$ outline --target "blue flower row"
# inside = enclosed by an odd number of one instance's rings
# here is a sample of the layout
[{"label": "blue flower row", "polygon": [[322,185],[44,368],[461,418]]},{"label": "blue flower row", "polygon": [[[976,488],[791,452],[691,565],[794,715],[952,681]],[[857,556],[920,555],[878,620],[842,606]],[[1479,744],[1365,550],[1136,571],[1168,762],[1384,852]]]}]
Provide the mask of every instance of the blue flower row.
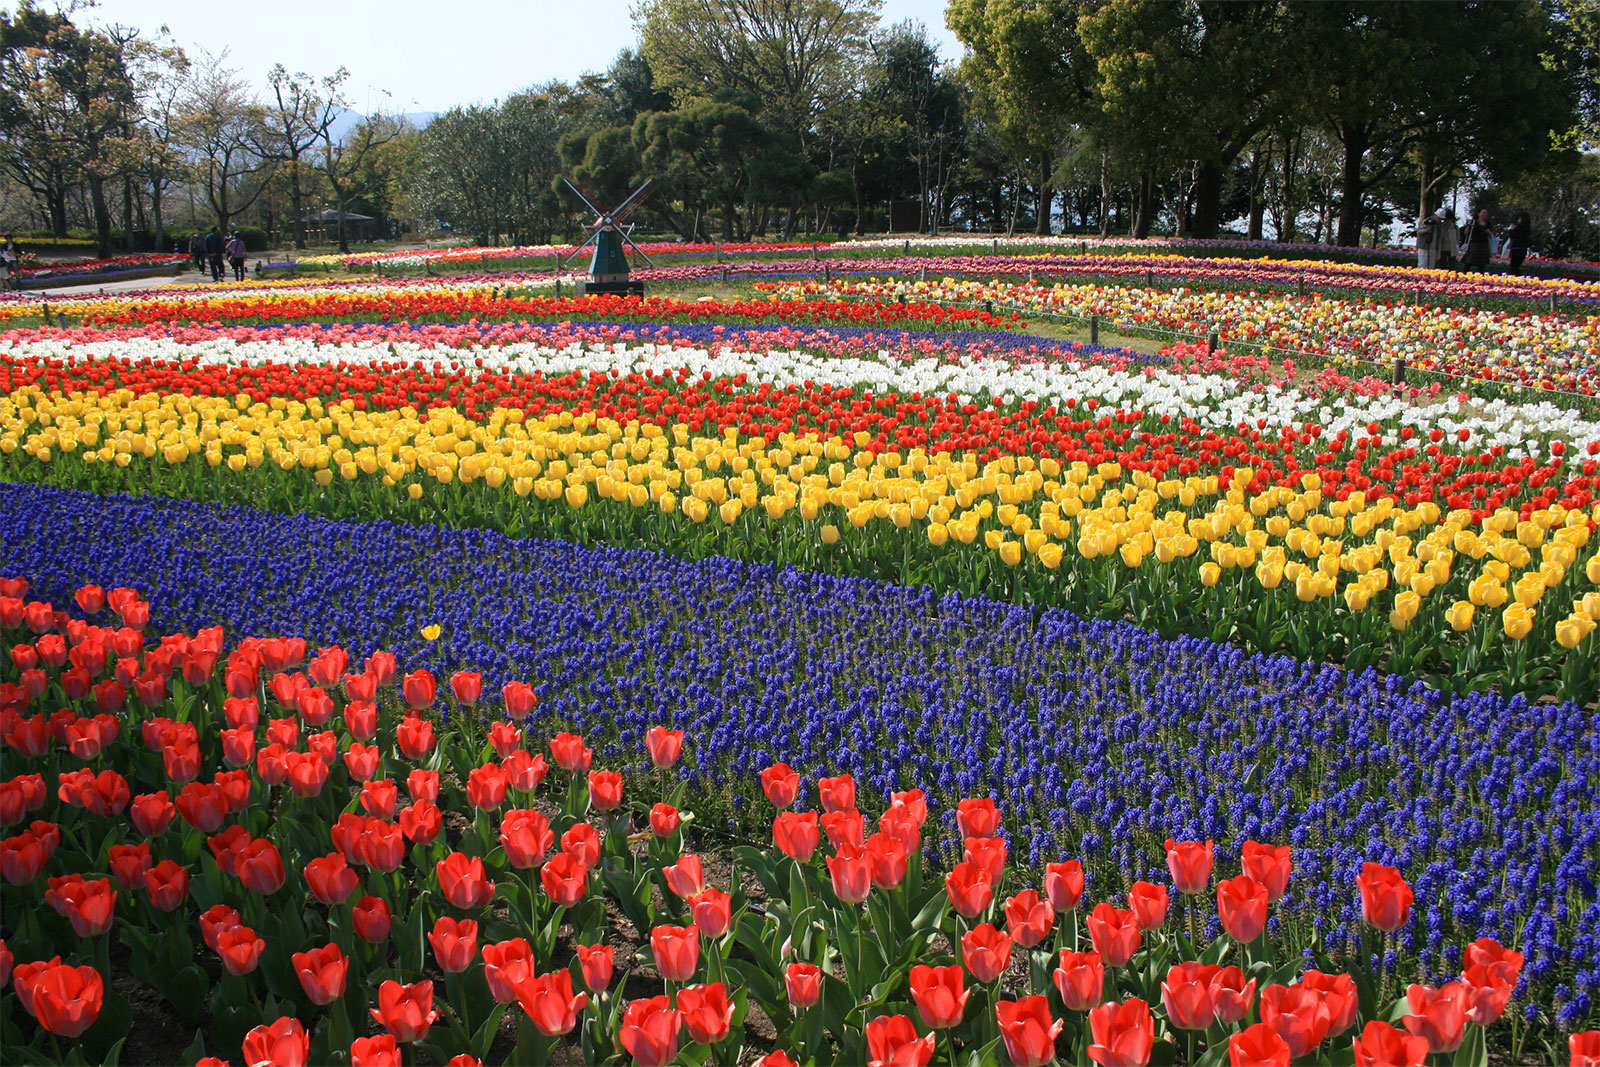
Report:
[{"label": "blue flower row", "polygon": [[[1600,959],[1600,921],[1593,862],[1600,833],[1600,768],[1594,711],[1483,693],[1447,702],[1419,683],[1248,653],[1200,639],[1165,640],[1133,627],[867,581],[712,559],[696,563],[640,550],[590,549],[481,531],[281,515],[192,503],[0,485],[0,573],[30,576],[38,595],[65,604],[78,584],[131,585],[151,600],[160,631],[222,624],[232,635],[298,635],[360,654],[388,648],[406,668],[482,670],[487,693],[513,677],[534,683],[540,699],[540,732],[573,726],[613,762],[638,760],[645,728],[664,722],[687,730],[697,785],[732,794],[735,811],[757,796],[752,773],[779,758],[808,774],[853,772],[866,798],[917,785],[948,813],[959,796],[993,795],[1010,818],[1013,853],[1030,863],[1079,856],[1095,875],[1094,896],[1106,899],[1140,876],[1166,880],[1161,839],[1217,839],[1224,864],[1246,838],[1294,845],[1294,876],[1280,916],[1316,927],[1331,950],[1352,950],[1360,916],[1353,878],[1362,860],[1396,864],[1416,889],[1417,907],[1399,945],[1433,975],[1455,970],[1464,941],[1493,935],[1527,953],[1526,977],[1569,1025],[1587,1015]],[[418,634],[429,623],[443,628],[436,643]]]}]

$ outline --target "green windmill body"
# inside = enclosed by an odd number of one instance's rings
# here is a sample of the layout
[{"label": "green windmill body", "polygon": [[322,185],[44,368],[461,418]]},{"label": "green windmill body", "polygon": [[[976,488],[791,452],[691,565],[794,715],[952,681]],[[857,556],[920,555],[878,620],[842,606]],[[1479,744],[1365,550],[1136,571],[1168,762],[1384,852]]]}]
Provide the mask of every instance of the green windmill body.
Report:
[{"label": "green windmill body", "polygon": [[644,295],[644,283],[630,278],[629,266],[624,250],[625,242],[650,266],[650,261],[632,240],[622,223],[653,189],[653,180],[648,180],[612,212],[601,211],[570,181],[565,182],[597,217],[591,227],[595,232],[564,261],[569,262],[589,245],[593,245],[588,281],[579,285],[579,294]]}]

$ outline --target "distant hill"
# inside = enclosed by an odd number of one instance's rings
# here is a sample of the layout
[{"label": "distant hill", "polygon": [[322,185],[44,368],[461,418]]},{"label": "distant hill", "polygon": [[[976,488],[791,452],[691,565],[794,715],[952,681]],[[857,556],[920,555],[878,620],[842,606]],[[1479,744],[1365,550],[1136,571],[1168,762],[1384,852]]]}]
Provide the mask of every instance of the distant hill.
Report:
[{"label": "distant hill", "polygon": [[[366,121],[367,116],[352,109],[346,109],[335,118],[330,131],[334,139],[341,142],[362,123]],[[425,128],[438,116],[437,112],[426,111],[407,113],[400,116],[417,129]]]}]

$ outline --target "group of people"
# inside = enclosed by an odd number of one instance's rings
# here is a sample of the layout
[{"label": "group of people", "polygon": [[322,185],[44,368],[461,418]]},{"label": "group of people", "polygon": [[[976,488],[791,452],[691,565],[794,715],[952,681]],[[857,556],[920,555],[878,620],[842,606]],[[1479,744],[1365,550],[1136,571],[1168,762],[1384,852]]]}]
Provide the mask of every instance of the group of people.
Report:
[{"label": "group of people", "polygon": [[6,234],[0,248],[0,289],[14,290],[19,288],[19,270],[21,263],[21,252],[11,234]]},{"label": "group of people", "polygon": [[1509,274],[1519,274],[1528,252],[1531,227],[1528,212],[1520,212],[1504,235],[1496,235],[1491,225],[1489,208],[1481,207],[1463,226],[1457,227],[1453,209],[1445,206],[1417,221],[1417,265],[1423,268],[1446,269],[1487,272],[1492,258],[1503,253],[1507,261]]},{"label": "group of people", "polygon": [[197,270],[203,273],[209,268],[213,281],[222,282],[224,275],[224,257],[228,262],[235,280],[244,282],[247,251],[244,241],[235,227],[230,226],[229,236],[224,240],[217,226],[213,226],[204,235],[198,227],[194,228],[189,241],[189,253]]}]

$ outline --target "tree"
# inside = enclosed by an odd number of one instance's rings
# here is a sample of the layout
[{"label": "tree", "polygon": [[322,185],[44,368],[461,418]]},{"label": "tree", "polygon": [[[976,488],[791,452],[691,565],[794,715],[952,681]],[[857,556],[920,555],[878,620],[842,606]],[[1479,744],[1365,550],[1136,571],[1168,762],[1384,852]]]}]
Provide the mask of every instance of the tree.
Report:
[{"label": "tree", "polygon": [[325,139],[334,123],[349,105],[342,90],[349,72],[343,67],[319,80],[303,72],[290,75],[280,62],[268,74],[273,97],[265,113],[271,136],[262,149],[263,154],[287,165],[295,249],[304,249],[306,245],[301,172],[301,158]]},{"label": "tree", "polygon": [[488,244],[501,197],[494,170],[492,145],[496,116],[492,108],[475,106],[465,108],[457,107],[434,119],[422,133],[418,146],[414,180],[419,207],[438,218],[465,227],[475,234],[479,244]]},{"label": "tree", "polygon": [[385,116],[377,115],[368,118],[343,138],[335,138],[327,127],[321,134],[321,147],[315,158],[318,172],[326,180],[334,195],[339,252],[349,252],[345,215],[350,202],[375,190],[382,178],[367,165],[377,149],[393,140],[399,131],[399,121]]},{"label": "tree", "polygon": [[882,0],[642,0],[634,15],[642,40],[642,50],[659,84],[680,101],[725,98],[728,91],[751,94],[763,123],[806,144],[818,113],[848,91],[854,64],[867,52]]},{"label": "tree", "polygon": [[886,38],[875,46],[876,62],[871,69],[873,79],[881,88],[873,95],[884,103],[884,108],[915,167],[918,194],[933,233],[946,207],[945,189],[953,164],[953,155],[963,141],[963,93],[956,80],[945,71],[923,25],[904,22],[892,29]]},{"label": "tree", "polygon": [[226,52],[214,56],[202,51],[200,62],[194,69],[176,126],[179,141],[190,151],[196,176],[220,228],[225,230],[230,220],[254,203],[265,187],[265,174],[274,160],[260,148],[268,139],[264,111],[237,70],[226,66]]},{"label": "tree", "polygon": [[754,188],[770,191],[786,170],[781,163],[769,157],[783,153],[786,147],[746,109],[730,103],[697,100],[676,111],[641,116],[633,130],[644,170],[666,186],[669,192],[697,212],[713,205],[721,209],[724,240],[736,240],[749,235],[751,227],[748,218],[741,220],[737,208]]}]

